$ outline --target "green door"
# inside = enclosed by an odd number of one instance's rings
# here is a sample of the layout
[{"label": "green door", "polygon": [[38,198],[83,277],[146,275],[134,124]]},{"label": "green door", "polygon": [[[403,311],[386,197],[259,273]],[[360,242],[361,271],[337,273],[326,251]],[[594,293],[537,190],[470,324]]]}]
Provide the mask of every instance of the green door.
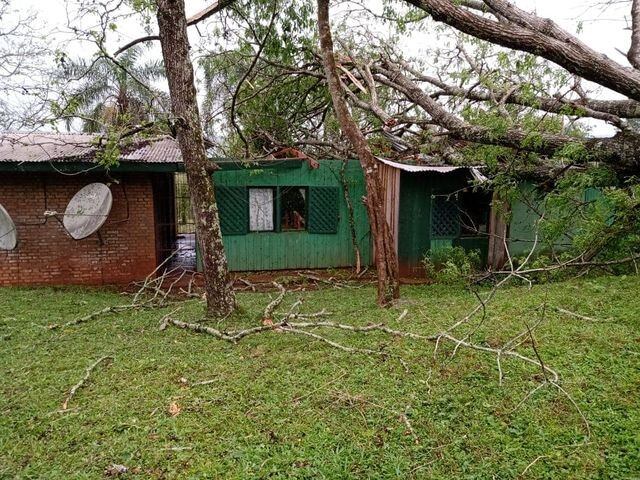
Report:
[{"label": "green door", "polygon": [[398,257],[401,275],[420,276],[424,272],[421,263],[425,253],[429,250],[431,241],[430,226],[431,204],[431,183],[430,176],[425,173],[410,173],[402,171],[400,182],[400,205],[398,243]]}]

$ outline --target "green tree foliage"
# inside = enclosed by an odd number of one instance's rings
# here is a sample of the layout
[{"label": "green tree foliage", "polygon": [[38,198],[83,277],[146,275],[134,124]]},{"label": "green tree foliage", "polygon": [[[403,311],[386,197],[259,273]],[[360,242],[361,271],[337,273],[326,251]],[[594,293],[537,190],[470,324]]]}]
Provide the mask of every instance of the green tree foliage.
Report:
[{"label": "green tree foliage", "polygon": [[78,59],[73,60],[61,53],[58,58],[59,72],[59,81],[70,81],[70,90],[66,92],[61,100],[54,105],[54,114],[66,120],[69,128],[74,118],[79,118],[82,122],[83,131],[90,133],[104,132],[110,127],[128,127],[138,125],[156,119],[163,110],[167,99],[166,94],[159,88],[153,87],[154,82],[164,79],[164,68],[161,61],[144,59],[145,50],[140,46],[129,49],[118,57],[116,64],[112,58],[100,55],[90,60]]},{"label": "green tree foliage", "polygon": [[290,0],[276,1],[262,0],[255,2],[235,2],[229,10],[225,24],[213,34],[219,41],[210,46],[200,63],[204,73],[205,94],[204,115],[207,129],[212,136],[221,137],[226,154],[237,156],[261,156],[282,146],[291,146],[299,135],[300,130],[321,128],[321,122],[314,122],[316,114],[326,111],[329,98],[321,79],[293,73],[313,62],[316,37],[313,2],[306,0]]}]

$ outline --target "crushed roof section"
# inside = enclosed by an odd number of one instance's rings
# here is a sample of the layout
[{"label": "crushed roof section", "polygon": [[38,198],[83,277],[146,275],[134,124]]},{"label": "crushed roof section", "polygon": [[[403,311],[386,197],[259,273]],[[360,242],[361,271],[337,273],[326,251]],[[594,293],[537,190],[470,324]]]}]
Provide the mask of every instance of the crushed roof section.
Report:
[{"label": "crushed roof section", "polygon": [[[25,163],[50,162],[94,162],[98,149],[94,142],[101,136],[93,134],[74,134],[42,133],[0,133],[0,162]],[[143,163],[182,163],[182,158],[177,141],[170,136],[163,136],[136,140],[121,148],[120,162]]]}]

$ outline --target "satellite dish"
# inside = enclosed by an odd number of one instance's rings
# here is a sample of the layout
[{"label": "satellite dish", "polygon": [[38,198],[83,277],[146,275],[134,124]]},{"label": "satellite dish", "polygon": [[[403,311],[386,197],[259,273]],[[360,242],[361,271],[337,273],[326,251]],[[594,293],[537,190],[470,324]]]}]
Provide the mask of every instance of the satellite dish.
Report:
[{"label": "satellite dish", "polygon": [[17,244],[17,233],[15,225],[11,217],[5,208],[0,203],[0,250],[14,250]]},{"label": "satellite dish", "polygon": [[84,187],[76,193],[70,201],[65,211],[63,219],[63,225],[71,236],[77,240],[83,239],[89,236],[95,232],[103,225],[107,218],[112,206],[112,193],[107,185],[100,183],[92,183]]}]

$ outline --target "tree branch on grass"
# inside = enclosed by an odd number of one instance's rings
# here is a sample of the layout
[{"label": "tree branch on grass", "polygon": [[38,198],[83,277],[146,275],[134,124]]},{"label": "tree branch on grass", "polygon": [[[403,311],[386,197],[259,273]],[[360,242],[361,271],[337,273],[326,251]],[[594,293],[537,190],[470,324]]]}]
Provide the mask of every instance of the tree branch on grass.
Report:
[{"label": "tree branch on grass", "polygon": [[[181,249],[181,247],[173,252],[145,278],[130,303],[126,304],[108,306],[83,316],[69,321],[61,325],[57,324],[52,324],[47,327],[51,330],[69,327],[84,323],[106,314],[113,313],[118,313],[129,310],[136,309],[163,308],[169,304],[169,297],[180,280],[186,275],[187,271],[179,267],[169,270],[164,270],[162,274],[156,275]],[[166,289],[163,288],[163,284],[176,273],[176,278],[174,278]]]},{"label": "tree branch on grass", "polygon": [[266,306],[263,315],[263,322],[272,322],[273,313],[275,310],[281,303],[284,298],[286,291],[284,287],[280,284],[274,281],[273,284],[280,292],[276,298]]},{"label": "tree branch on grass", "polygon": [[83,387],[88,380],[93,370],[102,362],[109,359],[113,359],[113,357],[107,355],[100,358],[90,365],[86,370],[85,375],[81,378],[79,382],[72,387],[71,388],[63,403],[62,404],[61,411],[67,411],[69,403],[75,395],[78,390]]}]

